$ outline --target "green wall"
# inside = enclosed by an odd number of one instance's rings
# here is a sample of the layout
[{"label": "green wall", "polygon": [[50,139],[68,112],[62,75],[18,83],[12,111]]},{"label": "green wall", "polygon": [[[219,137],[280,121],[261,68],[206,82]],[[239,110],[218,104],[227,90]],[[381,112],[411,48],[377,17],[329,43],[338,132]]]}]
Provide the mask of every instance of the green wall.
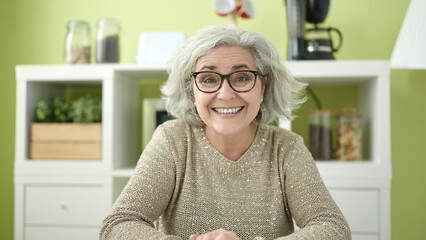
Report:
[{"label": "green wall", "polygon": [[[212,0],[41,0],[34,1],[21,0],[0,0],[0,107],[1,111],[0,126],[0,188],[2,192],[0,196],[0,239],[13,239],[13,172],[14,150],[15,94],[14,65],[19,64],[58,64],[63,62],[63,46],[67,21],[71,19],[83,19],[91,23],[93,38],[95,31],[94,24],[97,19],[107,16],[117,18],[122,23],[121,48],[121,58],[123,63],[132,63],[136,55],[138,36],[141,31],[183,31],[189,36],[202,27],[207,25],[227,22],[230,19],[217,16],[212,12]],[[423,185],[426,181],[426,175],[420,172],[426,168],[425,154],[426,120],[425,104],[426,100],[426,73],[421,71],[391,71],[391,149],[393,173],[391,199],[392,239],[420,239],[424,236],[423,229],[426,208],[423,202],[426,195]],[[355,59],[389,59],[405,13],[410,0],[333,0],[325,25],[338,27],[344,35],[344,43],[342,49],[336,56],[338,60]],[[258,7],[258,16],[250,20],[239,20],[239,27],[263,32],[277,47],[283,59],[286,55],[286,20],[283,0],[253,0]]]},{"label": "green wall", "polygon": [[17,7],[15,3],[0,0],[0,29],[3,29],[0,34],[0,107],[1,111],[0,118],[0,187],[1,191],[0,196],[0,239],[8,240],[13,238],[13,203],[14,199],[13,182],[14,141],[15,111],[15,93],[14,66],[17,62],[17,58],[15,41],[17,37],[17,32],[15,26],[14,28]]}]

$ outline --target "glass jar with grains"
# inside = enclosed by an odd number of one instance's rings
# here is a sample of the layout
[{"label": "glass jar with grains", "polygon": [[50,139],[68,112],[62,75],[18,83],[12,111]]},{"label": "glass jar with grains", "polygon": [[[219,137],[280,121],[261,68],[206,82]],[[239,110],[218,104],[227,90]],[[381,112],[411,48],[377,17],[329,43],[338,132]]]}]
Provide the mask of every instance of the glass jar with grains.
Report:
[{"label": "glass jar with grains", "polygon": [[316,109],[314,110],[310,110],[309,115],[309,148],[315,160],[332,160],[332,142],[331,119],[331,110]]},{"label": "glass jar with grains", "polygon": [[98,30],[97,29],[96,44],[96,63],[119,63],[119,42],[120,24],[117,20],[110,18],[103,18],[98,21],[96,25]]},{"label": "glass jar with grains", "polygon": [[90,63],[91,56],[90,35],[90,29],[88,23],[82,21],[74,20],[70,20],[67,25],[67,33],[65,43],[65,63],[71,64],[82,63]]}]

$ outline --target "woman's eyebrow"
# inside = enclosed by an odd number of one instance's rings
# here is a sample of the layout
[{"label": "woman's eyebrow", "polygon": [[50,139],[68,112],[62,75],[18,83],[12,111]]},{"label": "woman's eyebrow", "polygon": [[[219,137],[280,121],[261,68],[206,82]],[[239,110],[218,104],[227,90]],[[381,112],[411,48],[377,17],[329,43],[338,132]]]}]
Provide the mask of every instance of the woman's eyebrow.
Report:
[{"label": "woman's eyebrow", "polygon": [[232,70],[236,70],[244,68],[250,69],[249,68],[246,64],[238,64],[240,65],[236,65],[232,67]]},{"label": "woman's eyebrow", "polygon": [[[243,64],[239,64],[237,65],[233,65],[231,69],[233,70],[246,69],[251,69],[247,66],[249,65]],[[213,65],[205,65],[204,67],[203,65],[199,71],[206,70],[208,70],[213,71],[217,69],[217,67]]]},{"label": "woman's eyebrow", "polygon": [[200,70],[200,71],[203,70],[207,69],[208,70],[212,70],[212,71],[216,69],[217,69],[217,67],[213,65],[207,65],[203,66]]}]

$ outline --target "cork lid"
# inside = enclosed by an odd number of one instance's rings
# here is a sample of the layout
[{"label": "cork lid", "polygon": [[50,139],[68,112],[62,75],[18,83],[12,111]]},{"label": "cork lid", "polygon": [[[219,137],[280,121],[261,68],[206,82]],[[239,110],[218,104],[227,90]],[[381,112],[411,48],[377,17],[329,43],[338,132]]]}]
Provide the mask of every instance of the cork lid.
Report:
[{"label": "cork lid", "polygon": [[332,113],[332,111],[328,109],[311,109],[313,110],[309,110],[309,115],[314,116],[314,115],[325,116],[330,116]]},{"label": "cork lid", "polygon": [[361,116],[357,111],[355,108],[345,108],[341,109],[339,116],[338,114],[337,117],[338,118],[361,118]]}]

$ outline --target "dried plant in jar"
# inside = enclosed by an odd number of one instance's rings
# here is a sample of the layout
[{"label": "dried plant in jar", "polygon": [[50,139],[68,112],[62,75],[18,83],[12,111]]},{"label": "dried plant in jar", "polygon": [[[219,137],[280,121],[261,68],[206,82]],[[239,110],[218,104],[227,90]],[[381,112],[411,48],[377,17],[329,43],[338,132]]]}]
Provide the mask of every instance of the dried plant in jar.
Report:
[{"label": "dried plant in jar", "polygon": [[337,139],[336,156],[338,160],[346,160],[353,161],[362,159],[362,137],[361,116],[357,113],[356,109],[350,108],[342,109],[340,115],[337,116],[338,121],[337,132]]}]

